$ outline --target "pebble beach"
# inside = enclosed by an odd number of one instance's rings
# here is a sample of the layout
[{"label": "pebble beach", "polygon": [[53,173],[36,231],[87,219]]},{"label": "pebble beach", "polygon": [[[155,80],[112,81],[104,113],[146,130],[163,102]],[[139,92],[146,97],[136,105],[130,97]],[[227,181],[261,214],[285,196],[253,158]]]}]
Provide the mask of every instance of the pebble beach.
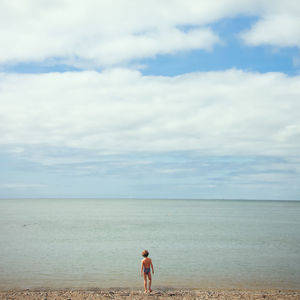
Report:
[{"label": "pebble beach", "polygon": [[235,289],[229,290],[187,289],[181,290],[155,290],[150,293],[144,294],[143,290],[115,289],[104,289],[82,290],[30,290],[14,290],[0,291],[0,299],[11,300],[68,300],[81,300],[85,299],[87,300],[122,299],[131,299],[135,300],[144,299],[183,299],[187,300],[200,299],[300,299],[300,289],[296,290],[239,290]]}]

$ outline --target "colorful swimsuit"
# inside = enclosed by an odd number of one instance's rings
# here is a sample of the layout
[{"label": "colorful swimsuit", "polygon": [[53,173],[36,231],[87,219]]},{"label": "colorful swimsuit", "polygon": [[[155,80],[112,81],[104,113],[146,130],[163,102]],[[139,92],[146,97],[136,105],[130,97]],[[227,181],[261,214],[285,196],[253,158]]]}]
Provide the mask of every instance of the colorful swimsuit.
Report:
[{"label": "colorful swimsuit", "polygon": [[150,273],[150,268],[145,268],[144,266],[144,272],[146,275]]}]

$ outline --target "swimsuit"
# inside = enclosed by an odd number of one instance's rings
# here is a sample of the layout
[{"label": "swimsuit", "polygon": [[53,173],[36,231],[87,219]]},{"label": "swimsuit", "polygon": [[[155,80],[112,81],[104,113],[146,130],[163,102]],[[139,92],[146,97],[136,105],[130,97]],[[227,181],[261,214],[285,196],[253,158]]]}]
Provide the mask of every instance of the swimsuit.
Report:
[{"label": "swimsuit", "polygon": [[150,268],[145,268],[144,266],[144,272],[146,275],[150,273]]}]

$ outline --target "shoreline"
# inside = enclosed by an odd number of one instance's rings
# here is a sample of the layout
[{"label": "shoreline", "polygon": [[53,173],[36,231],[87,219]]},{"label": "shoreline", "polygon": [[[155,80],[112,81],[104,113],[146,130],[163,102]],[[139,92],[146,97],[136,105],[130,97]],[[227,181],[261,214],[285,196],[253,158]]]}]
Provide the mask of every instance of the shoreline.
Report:
[{"label": "shoreline", "polygon": [[25,299],[36,300],[40,299],[45,300],[76,300],[87,299],[91,300],[118,299],[184,299],[188,300],[197,299],[300,299],[300,289],[235,289],[199,289],[201,288],[189,289],[161,288],[154,289],[151,293],[144,294],[143,289],[115,288],[111,288],[103,289],[99,288],[77,289],[57,289],[42,288],[38,289],[20,289],[0,290],[0,299],[11,299],[18,300]]}]

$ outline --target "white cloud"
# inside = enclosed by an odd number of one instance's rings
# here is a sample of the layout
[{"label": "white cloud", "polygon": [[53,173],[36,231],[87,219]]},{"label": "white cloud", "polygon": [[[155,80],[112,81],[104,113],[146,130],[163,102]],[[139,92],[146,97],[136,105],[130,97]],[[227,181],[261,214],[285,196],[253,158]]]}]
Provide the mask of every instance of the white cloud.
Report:
[{"label": "white cloud", "polygon": [[152,161],[147,160],[143,160],[127,161],[121,161],[119,160],[114,163],[111,163],[111,165],[119,166],[123,167],[130,166],[144,166],[151,165],[152,163]]},{"label": "white cloud", "polygon": [[46,187],[47,186],[42,184],[38,184],[20,183],[9,183],[5,184],[0,184],[0,188],[5,189],[33,189]]},{"label": "white cloud", "polygon": [[[68,1],[52,1],[48,3],[32,0],[23,1],[5,1],[0,3],[0,37],[1,41],[0,56],[0,62],[38,61],[53,57],[58,57],[71,64],[81,61],[86,64],[90,62],[99,66],[105,66],[138,58],[151,57],[159,53],[173,53],[174,51],[198,48],[203,49],[209,49],[220,40],[210,29],[202,26],[205,22],[201,18],[208,19],[205,15],[207,5],[193,1],[186,3],[178,1],[170,1],[166,2],[160,1],[102,1],[89,0],[80,2]],[[181,25],[195,25],[200,27],[186,32],[177,28]]]},{"label": "white cloud", "polygon": [[[294,0],[278,1],[240,0],[212,0],[208,1],[191,0],[181,1],[175,0],[163,1],[131,0],[99,1],[95,0],[77,1],[64,0],[54,1],[22,0],[24,1],[0,1],[0,63],[14,63],[26,61],[41,61],[55,58],[62,62],[75,65],[90,66],[108,66],[126,62],[131,60],[154,56],[158,54],[167,54],[190,49],[210,49],[221,40],[208,26],[212,23],[222,19],[243,15],[257,16],[261,19],[251,30],[243,35],[246,42],[253,45],[264,43],[287,46],[294,45],[299,46],[299,19],[300,1]],[[192,26],[192,30],[183,30],[184,26]]]},{"label": "white cloud", "polygon": [[298,15],[292,15],[288,13],[283,12],[278,14],[269,14],[263,17],[263,19],[257,22],[252,28],[241,35],[244,40],[247,44],[255,46],[264,44],[276,46],[281,47],[291,47],[293,46],[300,47],[300,11],[298,11]]},{"label": "white cloud", "polygon": [[116,69],[100,73],[94,72],[53,73],[34,75],[0,74],[0,144],[17,149],[30,145],[42,145],[61,148],[67,147],[92,150],[96,153],[112,154],[143,151],[152,152],[195,150],[204,155],[274,155],[298,157],[300,145],[299,131],[300,121],[299,115],[300,107],[300,76],[289,77],[279,73],[259,74],[233,70],[219,72],[193,73],[175,77],[165,77],[143,76],[140,72],[124,69]]},{"label": "white cloud", "polygon": [[275,173],[269,172],[264,173],[248,174],[241,175],[231,178],[232,183],[236,183],[251,184],[251,185],[255,182],[258,186],[259,184],[263,185],[267,183],[272,184],[276,184],[287,183],[291,184],[298,183],[299,179],[299,177],[294,174],[288,174],[276,172]]},{"label": "white cloud", "polygon": [[261,18],[250,29],[241,34],[241,36],[247,44],[255,46],[260,45],[270,45],[280,47],[289,47],[293,46],[300,47],[300,2],[297,0],[291,0],[285,1],[275,0],[273,1],[262,1],[259,6],[258,16]]},{"label": "white cloud", "polygon": [[293,63],[294,67],[299,67],[300,65],[300,56],[296,56],[294,57],[293,58]]},{"label": "white cloud", "polygon": [[195,168],[169,168],[165,169],[161,168],[161,169],[156,170],[158,173],[169,174],[184,173],[188,172],[192,172],[196,170]]}]

